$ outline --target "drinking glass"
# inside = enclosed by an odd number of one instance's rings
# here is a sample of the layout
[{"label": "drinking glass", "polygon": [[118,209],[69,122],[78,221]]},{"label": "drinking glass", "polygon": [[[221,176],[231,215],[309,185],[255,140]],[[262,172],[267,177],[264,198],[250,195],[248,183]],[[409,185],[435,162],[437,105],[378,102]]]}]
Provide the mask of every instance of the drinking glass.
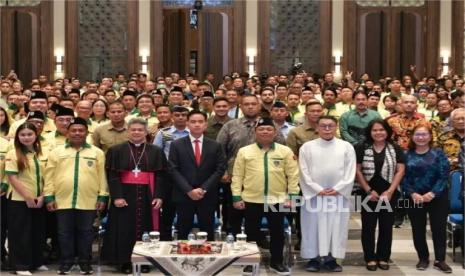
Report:
[{"label": "drinking glass", "polygon": [[149,233],[150,239],[150,240],[152,244],[155,248],[158,248],[158,243],[160,240],[160,233],[157,231],[152,231]]},{"label": "drinking glass", "polygon": [[196,235],[196,239],[201,242],[203,243],[207,241],[207,236],[208,236],[207,232],[198,232]]},{"label": "drinking glass", "polygon": [[243,250],[246,249],[247,235],[243,233],[241,233],[236,235],[236,241],[238,246],[237,246],[239,250]]}]

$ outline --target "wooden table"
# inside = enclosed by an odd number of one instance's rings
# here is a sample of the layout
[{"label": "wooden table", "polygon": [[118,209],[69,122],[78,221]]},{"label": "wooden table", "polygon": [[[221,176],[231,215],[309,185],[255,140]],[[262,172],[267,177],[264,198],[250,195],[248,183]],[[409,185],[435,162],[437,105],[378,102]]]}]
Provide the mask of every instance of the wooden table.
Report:
[{"label": "wooden table", "polygon": [[159,242],[157,248],[151,247],[149,248],[140,242],[135,245],[132,256],[133,270],[133,275],[141,276],[141,265],[156,265],[163,273],[173,275],[187,275],[191,276],[196,275],[212,275],[220,272],[231,265],[251,265],[253,268],[252,275],[258,275],[261,257],[259,249],[255,243],[247,243],[244,249],[238,250],[233,250],[229,248],[225,242],[214,242],[219,248],[221,245],[221,252],[217,254],[179,254],[173,253],[173,246],[177,242]]}]

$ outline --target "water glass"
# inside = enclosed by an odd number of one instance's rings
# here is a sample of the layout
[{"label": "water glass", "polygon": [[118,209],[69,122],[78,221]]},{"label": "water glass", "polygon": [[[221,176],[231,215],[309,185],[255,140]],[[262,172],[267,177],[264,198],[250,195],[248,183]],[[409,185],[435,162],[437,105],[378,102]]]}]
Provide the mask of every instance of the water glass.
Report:
[{"label": "water glass", "polygon": [[237,246],[239,250],[243,250],[246,249],[247,235],[243,233],[241,233],[236,235],[236,240]]},{"label": "water glass", "polygon": [[160,240],[160,232],[156,231],[152,231],[149,233],[150,239],[150,240],[152,244],[155,248],[158,248],[158,243]]},{"label": "water glass", "polygon": [[207,232],[198,232],[196,235],[196,239],[201,242],[203,243],[207,241],[207,236],[208,236]]}]

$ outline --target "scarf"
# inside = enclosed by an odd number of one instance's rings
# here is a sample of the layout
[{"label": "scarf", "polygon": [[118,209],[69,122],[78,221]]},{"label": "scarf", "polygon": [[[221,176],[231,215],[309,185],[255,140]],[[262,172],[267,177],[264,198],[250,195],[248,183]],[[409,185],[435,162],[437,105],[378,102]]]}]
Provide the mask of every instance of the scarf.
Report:
[{"label": "scarf", "polygon": [[[385,156],[383,164],[381,171],[381,177],[389,183],[391,183],[393,179],[396,169],[396,153],[393,145],[387,143],[386,145]],[[372,145],[365,149],[362,164],[362,171],[364,176],[367,181],[370,181],[374,175],[375,171],[374,154],[373,146]]]}]

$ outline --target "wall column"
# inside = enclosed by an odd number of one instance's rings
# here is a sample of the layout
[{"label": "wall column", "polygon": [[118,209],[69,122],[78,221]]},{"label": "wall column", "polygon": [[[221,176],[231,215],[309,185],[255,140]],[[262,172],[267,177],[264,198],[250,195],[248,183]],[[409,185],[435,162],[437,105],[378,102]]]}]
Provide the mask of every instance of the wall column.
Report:
[{"label": "wall column", "polygon": [[[340,75],[337,77],[341,77],[342,67],[341,68],[342,59],[345,55],[343,51],[344,47],[343,48],[344,28],[344,1],[337,0],[333,0],[332,5],[332,51],[333,63],[330,69],[335,71],[335,75]],[[334,65],[334,61],[340,64],[337,66]],[[355,18],[351,19],[355,21]]]},{"label": "wall column", "polygon": [[258,1],[254,0],[252,1],[246,1],[246,43],[245,41],[246,47],[246,66],[245,70],[251,75],[257,74],[257,67],[258,37]]},{"label": "wall column", "polygon": [[65,0],[54,0],[53,3],[53,57],[52,66],[53,70],[52,73],[54,78],[62,78],[66,76],[65,65],[66,61],[65,56],[65,35],[66,37],[65,28]]},{"label": "wall column", "polygon": [[150,14],[151,13],[150,6],[150,0],[139,0],[139,21],[138,25],[139,35],[139,40],[138,59],[136,71],[140,71],[148,74],[153,78],[152,72],[149,71],[150,65],[154,62],[159,62],[152,59],[153,55],[150,51],[150,30],[151,25]]},{"label": "wall column", "polygon": [[[440,18],[439,41],[439,64],[445,63],[449,64],[451,59],[452,45],[452,1],[448,0],[440,1]],[[449,66],[443,65],[442,67],[443,69],[442,74],[447,74],[448,72]]]}]

